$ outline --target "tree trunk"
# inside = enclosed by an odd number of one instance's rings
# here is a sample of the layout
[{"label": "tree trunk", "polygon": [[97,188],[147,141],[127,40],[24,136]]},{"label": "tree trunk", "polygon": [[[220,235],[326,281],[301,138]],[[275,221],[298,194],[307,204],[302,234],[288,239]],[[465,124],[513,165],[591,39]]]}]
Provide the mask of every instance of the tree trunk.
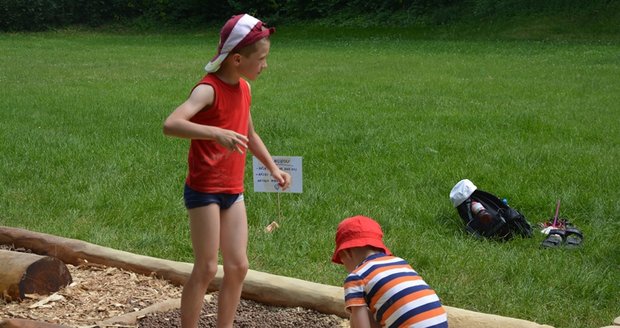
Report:
[{"label": "tree trunk", "polygon": [[33,294],[46,295],[56,291],[72,282],[72,278],[65,264],[57,258],[27,253],[4,250],[0,250],[0,285],[0,296],[8,301],[18,301],[23,299],[26,294]]}]

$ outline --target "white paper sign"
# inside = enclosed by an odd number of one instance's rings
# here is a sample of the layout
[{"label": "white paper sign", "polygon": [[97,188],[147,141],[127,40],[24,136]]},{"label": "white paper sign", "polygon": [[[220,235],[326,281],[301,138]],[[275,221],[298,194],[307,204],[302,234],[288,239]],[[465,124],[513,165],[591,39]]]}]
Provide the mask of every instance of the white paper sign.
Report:
[{"label": "white paper sign", "polygon": [[282,190],[275,179],[271,175],[269,171],[257,158],[253,156],[253,170],[254,192],[274,192],[297,193],[302,193],[303,186],[302,175],[302,157],[296,156],[274,156],[272,157],[275,163],[281,170],[290,174],[292,179],[290,187],[286,190]]}]

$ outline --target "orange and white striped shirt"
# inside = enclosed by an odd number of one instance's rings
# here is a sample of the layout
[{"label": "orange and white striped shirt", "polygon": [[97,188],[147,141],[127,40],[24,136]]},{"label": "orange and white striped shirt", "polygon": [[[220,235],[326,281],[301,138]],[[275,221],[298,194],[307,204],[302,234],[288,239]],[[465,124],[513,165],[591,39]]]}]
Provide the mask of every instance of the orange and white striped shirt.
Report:
[{"label": "orange and white striped shirt", "polygon": [[345,305],[347,309],[354,306],[368,306],[375,319],[382,327],[397,328],[405,327],[426,328],[448,328],[447,315],[437,295],[408,263],[401,258],[380,253],[369,256],[347,277],[344,284],[345,294]]}]

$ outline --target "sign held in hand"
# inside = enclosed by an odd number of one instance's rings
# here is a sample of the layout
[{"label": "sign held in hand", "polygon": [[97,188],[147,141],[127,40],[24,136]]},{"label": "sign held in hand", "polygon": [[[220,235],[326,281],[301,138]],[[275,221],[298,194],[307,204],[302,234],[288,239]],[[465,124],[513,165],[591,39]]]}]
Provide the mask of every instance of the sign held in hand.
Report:
[{"label": "sign held in hand", "polygon": [[257,158],[253,156],[253,172],[254,192],[274,192],[278,193],[282,192],[289,193],[302,193],[303,188],[302,173],[302,157],[298,156],[274,156],[272,157],[276,165],[283,171],[291,175],[292,181],[290,186],[287,190],[282,190],[275,179],[271,175],[269,171]]}]

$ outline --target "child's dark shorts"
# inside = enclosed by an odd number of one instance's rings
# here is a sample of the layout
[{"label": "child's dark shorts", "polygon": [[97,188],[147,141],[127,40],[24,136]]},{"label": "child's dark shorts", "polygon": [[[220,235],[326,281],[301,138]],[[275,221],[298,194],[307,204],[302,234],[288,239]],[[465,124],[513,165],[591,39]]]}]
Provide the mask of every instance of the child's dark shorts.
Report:
[{"label": "child's dark shorts", "polygon": [[221,209],[227,209],[231,207],[234,203],[239,201],[243,201],[244,198],[243,193],[235,194],[215,193],[205,193],[193,190],[185,183],[184,192],[184,197],[185,205],[187,209],[191,209],[195,208],[209,205],[214,203],[219,205]]}]

